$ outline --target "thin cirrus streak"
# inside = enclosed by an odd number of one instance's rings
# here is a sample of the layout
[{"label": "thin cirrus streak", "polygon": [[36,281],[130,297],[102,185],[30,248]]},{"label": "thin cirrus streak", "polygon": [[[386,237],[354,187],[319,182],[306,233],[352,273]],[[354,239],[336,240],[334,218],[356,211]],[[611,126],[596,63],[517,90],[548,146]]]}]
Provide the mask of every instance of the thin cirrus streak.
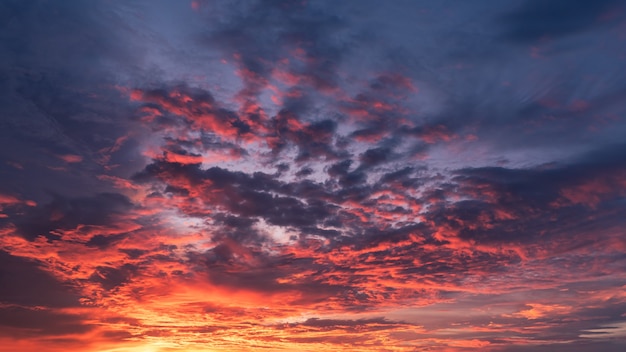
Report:
[{"label": "thin cirrus streak", "polygon": [[625,2],[617,0],[584,3],[565,1],[394,2],[352,1],[136,2],[124,4],[103,1],[25,2],[11,0],[0,3],[2,59],[0,154],[0,351],[162,352],[173,351],[622,351],[626,346],[626,157],[624,113]]}]

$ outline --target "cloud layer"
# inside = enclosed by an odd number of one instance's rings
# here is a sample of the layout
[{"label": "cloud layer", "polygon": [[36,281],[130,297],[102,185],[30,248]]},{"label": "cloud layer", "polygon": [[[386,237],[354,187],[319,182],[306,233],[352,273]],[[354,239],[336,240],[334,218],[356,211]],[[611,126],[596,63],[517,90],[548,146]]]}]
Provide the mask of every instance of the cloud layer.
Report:
[{"label": "cloud layer", "polygon": [[626,3],[612,0],[579,5],[565,1],[483,1],[475,3],[282,1],[194,2],[134,2],[126,4],[72,1],[60,3],[7,1],[0,4],[0,94],[0,351],[429,351],[623,351],[626,333],[626,163],[624,90],[626,47]]}]

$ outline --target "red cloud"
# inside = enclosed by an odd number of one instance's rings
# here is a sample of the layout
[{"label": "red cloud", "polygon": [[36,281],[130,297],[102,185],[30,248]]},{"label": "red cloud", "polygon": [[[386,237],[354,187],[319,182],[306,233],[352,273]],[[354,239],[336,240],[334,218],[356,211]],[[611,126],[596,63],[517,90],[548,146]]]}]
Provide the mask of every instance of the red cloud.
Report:
[{"label": "red cloud", "polygon": [[79,155],[67,154],[63,155],[58,155],[57,157],[67,163],[78,163],[82,161],[83,161],[83,157]]}]

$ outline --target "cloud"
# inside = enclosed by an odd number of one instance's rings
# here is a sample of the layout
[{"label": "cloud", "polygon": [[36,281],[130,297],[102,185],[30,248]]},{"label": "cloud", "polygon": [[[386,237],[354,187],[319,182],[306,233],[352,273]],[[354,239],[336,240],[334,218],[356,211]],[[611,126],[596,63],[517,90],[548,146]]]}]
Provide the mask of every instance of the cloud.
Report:
[{"label": "cloud", "polygon": [[[78,305],[80,296],[69,287],[58,281],[52,276],[43,270],[42,271],[41,265],[34,261],[20,257],[13,256],[4,251],[0,251],[0,259],[2,270],[0,290],[0,301],[4,304],[14,305],[33,308],[38,307],[69,307]],[[40,294],[46,291],[45,295]]]},{"label": "cloud", "polygon": [[573,3],[566,1],[557,1],[545,2],[533,0],[528,0],[516,11],[508,14],[501,19],[508,28],[504,37],[513,42],[524,43],[532,43],[542,39],[554,39],[588,30],[604,25],[602,17],[615,10],[624,3],[614,0],[606,0],[589,3]]},{"label": "cloud", "polygon": [[[546,168],[525,169],[489,168],[480,168],[460,170],[454,179],[459,187],[457,192],[468,199],[456,202],[432,212],[430,217],[437,223],[458,232],[460,237],[481,242],[499,241],[525,242],[534,241],[539,236],[563,235],[568,228],[585,227],[589,231],[593,229],[601,233],[602,228],[595,228],[582,217],[590,208],[595,210],[595,218],[603,218],[604,227],[620,226],[621,221],[616,217],[614,212],[623,206],[619,201],[623,187],[620,183],[623,167],[623,156],[620,151],[622,146],[615,146],[607,150],[581,158],[576,163]],[[596,157],[598,153],[603,155],[602,159]]]},{"label": "cloud", "polygon": [[43,236],[51,240],[60,238],[53,230],[71,230],[80,225],[108,225],[115,217],[119,217],[134,206],[129,199],[120,194],[112,193],[102,193],[91,197],[71,198],[56,196],[50,203],[39,206],[27,213],[14,218],[18,233],[27,239],[33,240],[38,236]]},{"label": "cloud", "polygon": [[67,2],[62,4],[7,2],[0,4],[1,47],[0,112],[0,308],[0,345],[26,351],[194,350],[209,347],[217,351],[264,350],[453,351],[483,350],[608,349],[621,347],[614,339],[625,314],[624,275],[625,149],[624,144],[622,4],[616,0],[585,4],[495,1],[449,5],[400,2],[263,1],[219,3],[200,0],[191,2],[110,4]]},{"label": "cloud", "polygon": [[84,317],[68,314],[57,313],[43,310],[34,310],[18,307],[0,308],[0,322],[6,329],[10,329],[10,334],[15,334],[22,338],[26,338],[34,336],[44,336],[83,334],[93,329],[94,325],[85,324]]}]

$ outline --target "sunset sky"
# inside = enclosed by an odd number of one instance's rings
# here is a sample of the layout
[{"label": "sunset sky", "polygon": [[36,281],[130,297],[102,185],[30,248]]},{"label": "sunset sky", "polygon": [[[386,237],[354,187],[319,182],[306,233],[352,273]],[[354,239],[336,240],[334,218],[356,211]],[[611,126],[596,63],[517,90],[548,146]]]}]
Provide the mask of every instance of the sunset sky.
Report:
[{"label": "sunset sky", "polygon": [[1,0],[0,5],[0,352],[116,352],[369,351],[607,352],[626,351],[626,0],[581,0],[257,0]]}]

